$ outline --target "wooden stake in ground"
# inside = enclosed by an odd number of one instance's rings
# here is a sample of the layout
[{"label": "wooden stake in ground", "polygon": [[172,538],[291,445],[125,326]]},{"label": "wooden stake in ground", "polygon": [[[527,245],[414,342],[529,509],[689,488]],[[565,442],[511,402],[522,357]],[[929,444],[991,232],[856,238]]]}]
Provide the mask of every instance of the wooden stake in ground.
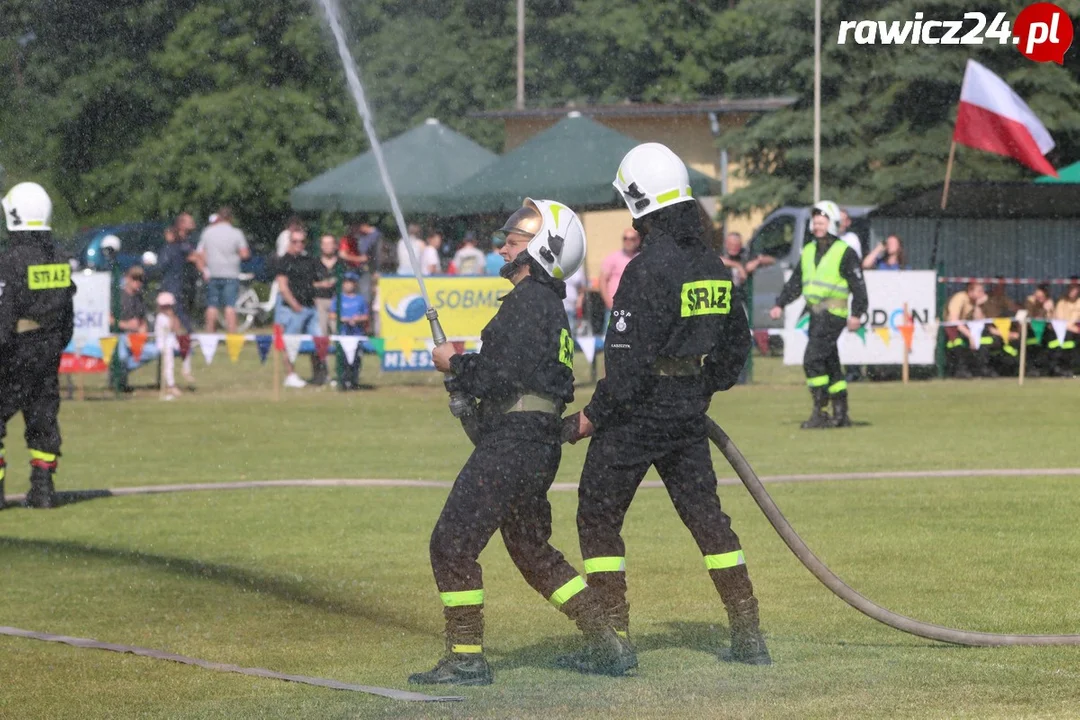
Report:
[{"label": "wooden stake in ground", "polygon": [[280,354],[284,351],[279,350],[275,347],[272,348],[273,358],[273,397],[274,401],[280,401],[280,387],[281,383],[280,379],[281,367],[281,361]]},{"label": "wooden stake in ground", "polygon": [[1020,336],[1018,384],[1021,387],[1024,383],[1026,368],[1027,342],[1027,314],[1026,310],[1020,310],[1017,314],[1016,318],[1020,325]]}]

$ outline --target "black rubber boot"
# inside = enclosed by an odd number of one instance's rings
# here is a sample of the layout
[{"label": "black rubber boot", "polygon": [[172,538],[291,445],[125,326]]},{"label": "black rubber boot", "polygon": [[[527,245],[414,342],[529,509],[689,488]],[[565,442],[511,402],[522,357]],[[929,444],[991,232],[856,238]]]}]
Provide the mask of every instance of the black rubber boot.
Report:
[{"label": "black rubber boot", "polygon": [[850,427],[852,423],[848,414],[848,395],[846,391],[834,394],[832,399],[833,407],[833,417],[832,419],[833,427]]},{"label": "black rubber boot", "polygon": [[730,648],[721,652],[720,657],[723,661],[738,662],[754,665],[768,665],[772,662],[766,647],[759,625],[758,603],[753,594],[753,587],[745,565],[739,565],[734,567],[710,571],[710,575],[727,611],[731,636]]},{"label": "black rubber boot", "polygon": [[45,463],[34,459],[31,464],[30,488],[26,495],[25,502],[27,507],[39,509],[50,509],[55,507],[55,496],[52,475],[57,463]]},{"label": "black rubber boot", "polygon": [[318,386],[326,385],[328,379],[328,365],[325,361],[318,358],[317,354],[313,353],[311,357],[312,371],[312,379],[311,384]]},{"label": "black rubber boot", "polygon": [[4,478],[6,470],[6,463],[4,457],[0,455],[0,511],[6,507],[6,501],[4,493]]},{"label": "black rubber boot", "polygon": [[758,604],[756,598],[752,597],[727,607],[731,633],[731,641],[730,648],[721,654],[721,659],[730,662],[738,662],[751,665],[771,665],[772,661],[759,626]]},{"label": "black rubber boot", "polygon": [[828,393],[826,388],[812,388],[811,391],[814,403],[814,406],[810,418],[802,423],[800,427],[803,429],[816,429],[832,427],[832,420],[826,411],[829,401]]},{"label": "black rubber boot", "polygon": [[595,595],[599,604],[602,608],[608,624],[622,637],[629,639],[629,604],[626,600],[627,587],[624,572],[602,572],[593,574],[588,577],[589,588]]},{"label": "black rubber boot", "polygon": [[443,608],[446,622],[446,653],[431,671],[412,674],[408,679],[409,684],[433,685],[440,684],[471,686],[488,685],[493,682],[494,675],[482,652],[483,632],[483,611],[481,605]]},{"label": "black rubber boot", "polygon": [[621,676],[637,666],[637,658],[627,638],[621,637],[612,627],[606,627],[598,632],[585,635],[586,646],[580,651],[559,657],[555,662],[558,667],[575,670],[582,673],[615,676]]}]

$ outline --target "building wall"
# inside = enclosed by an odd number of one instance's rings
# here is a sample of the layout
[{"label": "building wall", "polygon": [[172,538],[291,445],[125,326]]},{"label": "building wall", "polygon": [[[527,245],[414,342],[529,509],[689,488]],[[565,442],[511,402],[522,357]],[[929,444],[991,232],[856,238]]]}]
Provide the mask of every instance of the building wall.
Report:
[{"label": "building wall", "polygon": [[[695,115],[592,117],[595,121],[641,142],[660,142],[668,146],[691,167],[712,177],[719,178],[719,149],[715,143],[706,114]],[[621,247],[622,230],[631,225],[631,216],[627,210],[586,212],[582,214],[589,246],[586,263],[590,281],[598,277],[603,258]],[[539,133],[553,126],[560,118],[506,118],[504,152],[514,149]],[[728,230],[739,232],[748,240],[754,229],[760,224],[766,213],[756,209],[751,215],[728,218]],[[750,118],[749,114],[719,114],[722,129],[740,126]],[[729,161],[728,182],[729,192],[745,186],[746,181],[735,176],[739,168],[738,162]],[[707,209],[715,213],[719,208],[719,198],[700,198]]]}]

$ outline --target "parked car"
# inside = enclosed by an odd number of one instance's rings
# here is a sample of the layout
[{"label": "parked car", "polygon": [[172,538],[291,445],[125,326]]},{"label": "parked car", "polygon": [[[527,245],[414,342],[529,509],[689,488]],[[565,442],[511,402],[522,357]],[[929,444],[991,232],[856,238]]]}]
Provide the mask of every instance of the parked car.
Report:
[{"label": "parked car", "polygon": [[[776,258],[777,262],[773,265],[758,269],[753,276],[753,307],[751,325],[755,328],[783,327],[783,320],[772,320],[768,314],[782,290],[788,271],[800,263],[803,246],[809,234],[811,207],[788,207],[779,208],[768,215],[751,237],[750,248],[755,254],[764,254]],[[875,206],[840,206],[848,211],[852,223],[849,230],[855,232],[860,238],[864,254],[870,246],[870,224],[868,214]]]}]

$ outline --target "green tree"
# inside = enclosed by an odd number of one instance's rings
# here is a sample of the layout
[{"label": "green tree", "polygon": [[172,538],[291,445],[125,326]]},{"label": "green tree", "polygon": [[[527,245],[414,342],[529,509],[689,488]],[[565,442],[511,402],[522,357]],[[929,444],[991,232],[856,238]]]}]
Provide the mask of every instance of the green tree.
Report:
[{"label": "green tree", "polygon": [[[822,194],[848,203],[882,203],[913,190],[930,187],[943,180],[965,64],[969,56],[999,74],[1025,99],[1055,137],[1057,146],[1050,159],[1060,165],[1078,158],[1080,148],[1080,74],[1055,65],[1039,65],[1025,59],[1013,48],[995,43],[978,46],[902,45],[898,46],[837,44],[839,20],[909,20],[922,10],[927,18],[961,18],[969,8],[960,0],[939,0],[930,6],[905,0],[884,5],[868,1],[825,4],[822,25]],[[789,95],[798,99],[794,107],[760,116],[745,127],[729,132],[720,140],[739,153],[750,185],[732,194],[726,206],[734,212],[747,212],[750,208],[810,203],[812,193],[813,5],[774,0],[762,0],[736,9],[754,29],[754,46],[762,50],[727,67],[734,92],[741,95]],[[998,180],[1031,178],[1031,172],[1009,159],[960,147],[957,152],[953,178]],[[1015,17],[1015,5],[998,1],[980,9],[991,19],[1000,11]]]}]

